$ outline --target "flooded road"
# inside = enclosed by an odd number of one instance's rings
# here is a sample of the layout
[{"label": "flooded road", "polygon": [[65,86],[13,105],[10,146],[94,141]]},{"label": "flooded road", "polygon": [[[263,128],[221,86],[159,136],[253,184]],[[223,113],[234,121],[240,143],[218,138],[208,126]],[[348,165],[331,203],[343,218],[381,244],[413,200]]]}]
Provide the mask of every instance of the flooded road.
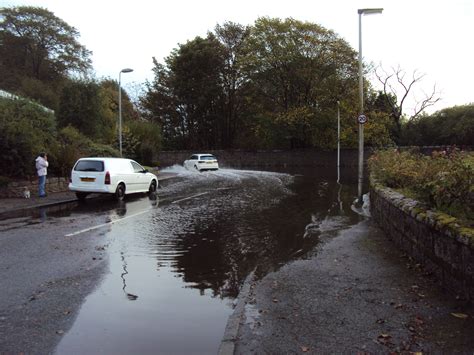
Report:
[{"label": "flooded road", "polygon": [[[321,171],[273,172],[222,169],[216,172],[200,173],[188,172],[178,166],[171,169],[180,176],[178,181],[161,189],[157,202],[144,197],[133,198],[102,213],[108,215],[103,223],[70,232],[70,236],[91,233],[102,233],[109,260],[109,268],[98,288],[86,298],[72,327],[62,339],[56,349],[57,354],[78,353],[164,353],[168,354],[197,353],[203,354],[216,353],[235,299],[246,276],[253,270],[261,276],[284,265],[288,261],[313,255],[322,235],[326,237],[359,221],[360,217],[351,211],[350,207],[357,191],[356,185],[340,185],[324,176]],[[102,209],[95,201],[89,201],[90,209]]]},{"label": "flooded road", "polygon": [[[105,197],[22,212],[0,221],[0,353],[113,354],[217,354],[230,314],[233,318],[245,298],[240,333],[235,339],[236,353],[362,352],[377,353],[412,351],[434,353],[472,353],[472,311],[441,292],[429,275],[423,273],[395,248],[379,229],[353,206],[357,193],[356,171],[341,171],[341,182],[337,183],[337,172],[319,168],[272,171],[222,169],[216,172],[198,173],[175,167],[169,170],[178,176],[161,187],[157,196],[135,195],[120,203]],[[245,285],[249,292],[236,299],[248,275],[255,276]],[[452,314],[470,314],[467,319],[459,319]]]}]

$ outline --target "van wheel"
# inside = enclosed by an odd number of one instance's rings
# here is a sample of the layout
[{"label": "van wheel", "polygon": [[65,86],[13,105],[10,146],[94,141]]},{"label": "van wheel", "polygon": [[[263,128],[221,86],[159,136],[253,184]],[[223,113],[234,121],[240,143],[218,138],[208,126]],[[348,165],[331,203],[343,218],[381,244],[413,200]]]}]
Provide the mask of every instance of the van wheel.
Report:
[{"label": "van wheel", "polygon": [[88,194],[89,193],[80,192],[76,192],[76,196],[78,200],[82,202],[83,201],[84,201],[86,197]]},{"label": "van wheel", "polygon": [[149,187],[149,193],[153,194],[154,193],[156,192],[157,188],[157,182],[154,180],[153,179]]},{"label": "van wheel", "polygon": [[123,201],[125,196],[125,185],[122,183],[118,185],[115,194],[115,199],[119,201]]}]

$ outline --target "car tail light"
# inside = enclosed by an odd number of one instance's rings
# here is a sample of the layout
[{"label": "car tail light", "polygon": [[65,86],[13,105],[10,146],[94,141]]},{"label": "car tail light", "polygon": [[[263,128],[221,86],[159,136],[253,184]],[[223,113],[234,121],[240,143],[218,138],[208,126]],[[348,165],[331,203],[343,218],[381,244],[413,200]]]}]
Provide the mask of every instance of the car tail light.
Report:
[{"label": "car tail light", "polygon": [[104,183],[107,185],[110,185],[111,184],[111,180],[109,171],[107,171],[105,175],[105,179]]},{"label": "car tail light", "polygon": [[198,163],[205,163],[205,161],[198,161]]}]

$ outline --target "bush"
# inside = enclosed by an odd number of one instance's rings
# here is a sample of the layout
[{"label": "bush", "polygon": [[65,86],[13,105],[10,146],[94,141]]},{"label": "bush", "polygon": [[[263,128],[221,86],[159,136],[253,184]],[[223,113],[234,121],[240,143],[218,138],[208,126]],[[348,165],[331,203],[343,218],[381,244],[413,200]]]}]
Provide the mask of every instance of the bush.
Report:
[{"label": "bush", "polygon": [[42,107],[28,101],[17,99],[13,100],[0,98],[0,164],[3,170],[2,174],[12,177],[23,177],[35,174],[35,165],[34,161],[39,152],[44,151],[49,152],[56,142],[56,124],[53,113],[45,111]]},{"label": "bush", "polygon": [[161,148],[161,131],[159,126],[153,123],[144,121],[131,121],[124,127],[123,138],[123,146],[124,156],[126,156],[136,160],[144,164],[151,165],[156,159],[157,153]]},{"label": "bush", "polygon": [[93,157],[97,156],[114,157],[118,157],[120,152],[107,145],[95,143],[81,133],[75,128],[71,126],[67,126],[59,131],[59,144],[60,146],[58,154],[57,167],[58,172],[63,176],[68,176],[74,164],[79,158],[88,156]]},{"label": "bush", "polygon": [[9,178],[4,176],[0,176],[0,188],[5,187],[7,187],[12,180]]},{"label": "bush", "polygon": [[414,194],[416,198],[421,199],[437,209],[461,218],[474,219],[474,154],[455,150],[448,152],[435,152],[431,157],[409,152],[399,152],[395,150],[378,151],[369,160],[369,170],[379,182],[389,187],[407,190]]}]

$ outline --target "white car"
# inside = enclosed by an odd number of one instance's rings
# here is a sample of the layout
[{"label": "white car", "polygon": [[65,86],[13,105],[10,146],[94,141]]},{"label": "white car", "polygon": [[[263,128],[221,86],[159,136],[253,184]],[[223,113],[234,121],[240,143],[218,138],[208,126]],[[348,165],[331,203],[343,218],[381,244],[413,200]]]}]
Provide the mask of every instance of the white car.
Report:
[{"label": "white car", "polygon": [[133,160],[121,158],[106,158],[92,157],[90,158],[81,158],[75,164],[72,170],[69,186],[69,190],[75,192],[79,200],[83,200],[89,193],[102,193],[113,194],[118,200],[122,200],[126,194],[148,192],[155,193],[158,186],[158,180],[157,176],[149,172],[139,164]]},{"label": "white car", "polygon": [[184,161],[184,167],[189,170],[195,170],[199,171],[210,170],[218,170],[219,166],[216,157],[210,154],[193,154],[190,158]]}]

